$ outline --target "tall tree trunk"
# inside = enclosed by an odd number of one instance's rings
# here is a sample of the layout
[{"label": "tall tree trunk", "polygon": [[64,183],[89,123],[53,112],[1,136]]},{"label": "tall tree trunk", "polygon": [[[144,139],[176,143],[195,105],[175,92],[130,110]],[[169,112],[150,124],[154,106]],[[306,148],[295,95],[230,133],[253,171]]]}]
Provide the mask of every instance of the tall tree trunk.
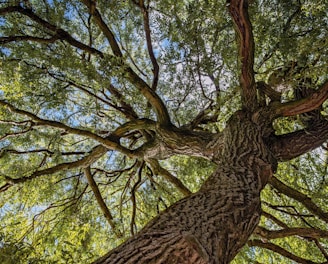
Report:
[{"label": "tall tree trunk", "polygon": [[172,264],[209,263],[229,263],[246,242],[259,222],[260,214],[260,192],[272,173],[274,160],[265,145],[258,124],[254,124],[246,114],[238,112],[231,119],[224,132],[224,147],[221,154],[221,160],[216,171],[211,175],[198,192],[187,197],[174,204],[151,221],[143,230],[123,244],[94,263],[128,264],[145,263],[168,263]]}]

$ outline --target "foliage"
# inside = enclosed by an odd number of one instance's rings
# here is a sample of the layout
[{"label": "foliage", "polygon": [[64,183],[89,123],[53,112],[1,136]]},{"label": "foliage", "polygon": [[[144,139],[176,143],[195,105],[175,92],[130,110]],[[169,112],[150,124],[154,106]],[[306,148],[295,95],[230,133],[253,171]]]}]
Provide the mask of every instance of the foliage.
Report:
[{"label": "foliage", "polygon": [[[215,165],[208,160],[182,155],[177,155],[161,160],[157,167],[146,157],[142,159],[131,154],[151,138],[153,131],[148,125],[119,134],[121,146],[115,145],[115,134],[126,122],[146,119],[158,120],[158,116],[150,95],[143,92],[138,83],[141,79],[163,99],[174,126],[216,133],[222,130],[231,114],[240,108],[238,52],[233,26],[224,1],[209,0],[159,1],[79,1],[75,0],[15,1],[0,1],[0,100],[6,103],[0,104],[0,178],[1,202],[0,263],[86,263],[104,254],[140,229],[153,217],[186,194],[181,185],[193,192],[198,190],[205,178],[213,172]],[[254,31],[256,80],[277,81],[284,101],[294,99],[293,89],[301,80],[309,79],[313,88],[318,88],[327,80],[328,54],[328,22],[326,14],[328,3],[322,0],[265,1],[257,0],[250,4],[250,16]],[[318,263],[328,261],[327,221],[299,200],[272,184],[262,191],[263,215],[260,226],[270,230],[289,228],[305,228],[326,231],[320,236],[293,235],[268,240],[294,255]],[[323,146],[294,160],[279,164],[276,177],[292,189],[305,195],[323,212],[328,212],[327,147]],[[296,263],[280,250],[268,250],[259,244],[255,247],[249,243],[235,259],[233,263]],[[279,119],[275,124],[276,134],[284,134],[304,127],[301,116]],[[85,167],[91,168],[92,176],[110,213],[104,213],[85,174]],[[119,56],[104,25],[108,26],[122,52]],[[262,232],[255,232],[251,240],[261,238]],[[100,12],[102,20],[97,19],[94,8]],[[159,64],[158,83],[155,65]],[[130,72],[135,72],[140,79],[134,78]]]}]

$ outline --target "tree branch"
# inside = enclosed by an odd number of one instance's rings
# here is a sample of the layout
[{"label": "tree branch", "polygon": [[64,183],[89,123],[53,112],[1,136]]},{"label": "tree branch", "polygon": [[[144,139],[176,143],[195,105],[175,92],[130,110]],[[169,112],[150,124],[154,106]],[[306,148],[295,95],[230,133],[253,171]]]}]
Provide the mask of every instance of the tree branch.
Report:
[{"label": "tree branch", "polygon": [[162,127],[157,125],[155,130],[156,136],[153,140],[146,143],[142,146],[134,150],[133,153],[137,156],[148,158],[164,159],[176,154],[180,154],[205,158],[214,162],[218,162],[221,148],[222,149],[223,138],[221,133],[214,134],[209,132],[201,131],[195,131],[177,128],[173,126],[167,127]]},{"label": "tree branch", "polygon": [[262,237],[267,239],[271,239],[284,238],[290,236],[298,236],[306,238],[327,238],[328,236],[328,231],[312,228],[287,228],[279,230],[269,230],[263,227],[259,226],[258,226],[255,231],[256,234],[261,236]]},{"label": "tree branch", "polygon": [[[170,125],[170,117],[168,113],[167,109],[164,103],[156,93],[147,83],[134,72],[130,66],[124,65],[124,61],[121,61],[122,65],[126,67],[125,71],[127,75],[128,80],[139,89],[139,90],[151,105],[156,113],[157,118],[159,122],[164,125]],[[112,50],[115,56],[122,59],[123,55],[114,35],[105,22],[102,18],[100,12],[97,10],[95,1],[89,0],[81,0],[89,9],[94,18],[97,25],[102,31],[108,40],[110,44]]]},{"label": "tree branch", "polygon": [[262,210],[262,211],[261,215],[265,217],[273,222],[278,225],[284,228],[288,228],[288,225],[284,223],[274,216]]},{"label": "tree branch", "polygon": [[128,73],[128,78],[132,84],[134,84],[139,90],[151,105],[153,108],[156,114],[159,123],[167,126],[171,124],[170,117],[167,109],[164,103],[153,89],[151,89],[147,83],[141,78],[129,67],[126,69],[127,75]]},{"label": "tree branch", "polygon": [[241,60],[241,74],[240,79],[242,91],[241,95],[243,107],[252,111],[257,107],[256,90],[254,75],[254,42],[252,28],[248,13],[248,0],[230,0],[229,3],[229,11],[234,23],[238,41],[239,49],[239,56]]},{"label": "tree branch", "polygon": [[139,167],[138,170],[137,174],[138,176],[137,180],[134,184],[131,189],[131,194],[132,208],[132,212],[130,226],[130,232],[132,236],[135,235],[135,222],[137,206],[136,194],[137,190],[140,186],[141,182],[142,173],[144,166],[144,161],[140,162],[137,162]]},{"label": "tree branch", "polygon": [[323,210],[316,205],[311,199],[311,198],[304,194],[288,186],[273,176],[269,181],[270,185],[271,185],[280,192],[286,195],[287,196],[292,198],[296,200],[305,206],[310,212],[314,214],[319,218],[327,223],[328,223],[328,213],[323,211]]},{"label": "tree branch", "polygon": [[93,133],[89,131],[70,127],[60,122],[55,121],[51,120],[43,119],[39,117],[32,113],[17,108],[11,104],[8,103],[3,100],[0,100],[0,106],[7,108],[12,112],[28,117],[32,120],[38,125],[48,126],[64,130],[66,132],[86,137],[97,141],[102,144],[107,148],[112,150],[116,150],[128,156],[132,156],[132,152],[128,149],[123,147],[119,144],[115,138],[114,137],[112,141],[107,137],[108,138],[104,138]]},{"label": "tree branch", "polygon": [[88,166],[84,169],[84,173],[87,179],[88,183],[94,194],[99,206],[105,217],[115,234],[118,238],[122,237],[123,235],[119,229],[117,227],[113,219],[114,219],[105,202],[103,199],[99,189],[95,181],[91,172],[90,166]]},{"label": "tree branch", "polygon": [[186,196],[187,196],[193,193],[177,178],[168,171],[162,167],[160,165],[158,161],[154,159],[146,159],[147,162],[151,167],[154,173],[155,174],[163,176],[166,180],[173,184],[178,190]]},{"label": "tree branch", "polygon": [[122,57],[123,55],[114,35],[108,26],[104,21],[100,13],[96,7],[96,1],[90,0],[81,0],[86,7],[88,8],[90,13],[93,17],[96,23],[101,30],[104,34],[107,39],[108,40],[114,55],[118,57]]},{"label": "tree branch", "polygon": [[116,129],[112,134],[113,136],[122,137],[127,133],[131,132],[135,130],[155,130],[156,128],[156,122],[153,121],[149,119],[136,119],[125,123]]},{"label": "tree branch", "polygon": [[12,42],[23,41],[32,41],[42,43],[52,43],[60,39],[60,37],[59,35],[55,35],[50,38],[44,38],[32,36],[26,35],[24,36],[16,36],[0,37],[0,44],[4,44]]},{"label": "tree branch", "polygon": [[312,125],[310,128],[308,128],[290,133],[276,136],[276,135],[272,136],[269,140],[268,146],[275,157],[278,161],[287,161],[299,156],[312,150],[320,146],[327,141],[328,137],[328,121],[321,121],[320,123]]},{"label": "tree branch", "polygon": [[267,242],[263,242],[260,240],[255,239],[248,241],[248,246],[253,247],[255,246],[267,249],[277,253],[298,263],[305,264],[318,264],[318,263],[299,257],[293,254],[281,247],[275,244]]},{"label": "tree branch", "polygon": [[271,105],[273,112],[274,118],[283,116],[285,117],[289,116],[293,116],[304,113],[309,112],[316,109],[321,106],[326,99],[328,99],[328,81],[326,81],[321,87],[321,88],[309,96],[303,99],[286,103],[276,103]]},{"label": "tree branch", "polygon": [[274,90],[271,86],[262,81],[261,82],[257,82],[257,88],[271,99],[271,101],[275,101],[280,102],[281,98],[281,92],[278,92]]},{"label": "tree branch", "polygon": [[[51,155],[55,154],[55,152],[48,149],[41,149],[29,150],[21,151],[23,150],[9,149],[4,148],[0,150],[0,159],[5,153],[9,153],[19,155],[24,154],[41,153],[48,153],[46,154]],[[83,155],[87,153],[85,152],[79,151],[81,152],[61,152],[60,154],[64,156],[73,155]]]},{"label": "tree branch", "polygon": [[157,62],[157,60],[154,54],[151,36],[150,24],[149,19],[149,10],[148,12],[149,7],[150,6],[146,7],[143,0],[140,0],[139,3],[137,1],[133,1],[141,10],[143,15],[144,23],[144,28],[148,52],[150,58],[153,66],[153,76],[154,76],[152,85],[152,89],[156,91],[159,75],[159,66]]},{"label": "tree branch", "polygon": [[30,175],[26,177],[18,178],[13,178],[6,176],[4,176],[4,178],[7,183],[1,187],[0,188],[0,192],[6,191],[7,189],[16,184],[25,182],[36,178],[40,176],[54,174],[58,172],[77,168],[84,168],[88,166],[96,161],[104,155],[108,150],[104,146],[100,145],[98,145],[91,150],[90,154],[76,161],[64,163],[59,164],[49,168],[41,170],[38,170],[34,172]]},{"label": "tree branch", "polygon": [[65,40],[70,44],[75,47],[85,51],[92,54],[96,54],[100,56],[101,57],[103,57],[103,53],[98,50],[87,45],[75,39],[66,31],[52,24],[41,18],[32,11],[32,9],[26,9],[20,6],[9,6],[4,8],[0,8],[0,15],[4,15],[10,13],[17,12],[22,14],[28,17],[35,22],[41,25],[45,28],[55,33],[55,37],[59,39]]}]

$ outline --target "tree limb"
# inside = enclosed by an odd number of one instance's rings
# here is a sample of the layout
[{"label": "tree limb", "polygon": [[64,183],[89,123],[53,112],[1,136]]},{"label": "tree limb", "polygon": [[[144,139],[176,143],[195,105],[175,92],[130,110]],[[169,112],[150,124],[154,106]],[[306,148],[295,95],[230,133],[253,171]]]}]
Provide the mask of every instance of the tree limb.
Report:
[{"label": "tree limb", "polygon": [[281,92],[278,92],[274,90],[271,86],[262,81],[261,82],[257,82],[257,88],[271,99],[271,101],[275,101],[280,102],[281,98]]},{"label": "tree limb", "polygon": [[274,118],[278,117],[282,117],[293,116],[304,113],[309,112],[316,109],[321,106],[326,99],[328,99],[328,81],[326,81],[321,87],[320,89],[316,91],[306,98],[295,101],[284,103],[278,103],[272,104],[271,109],[272,107]]},{"label": "tree limb", "polygon": [[16,36],[0,37],[0,44],[4,44],[12,42],[23,41],[32,41],[42,43],[52,43],[60,39],[60,37],[59,35],[55,35],[49,38],[44,38],[32,36],[24,35],[26,36]]},{"label": "tree limb", "polygon": [[153,46],[152,43],[150,26],[149,15],[149,7],[150,6],[146,7],[143,0],[140,0],[139,3],[137,1],[133,1],[141,10],[143,15],[144,23],[144,28],[148,52],[150,58],[153,66],[153,78],[152,89],[156,91],[159,75],[159,66],[153,50]]},{"label": "tree limb", "polygon": [[248,14],[248,0],[232,0],[228,1],[229,5],[229,11],[234,23],[237,36],[238,40],[239,50],[239,55],[241,62],[241,74],[240,79],[242,92],[241,94],[243,107],[247,109],[252,111],[257,107],[256,90],[254,75],[254,41],[253,37],[252,26]]},{"label": "tree limb", "polygon": [[286,195],[287,196],[292,198],[296,200],[305,206],[310,212],[314,214],[319,218],[327,223],[328,223],[328,212],[325,212],[314,203],[311,199],[311,198],[304,194],[288,186],[273,176],[269,181],[270,185],[271,185],[280,192]]},{"label": "tree limb", "polygon": [[[127,75],[128,80],[139,89],[139,90],[151,105],[156,113],[157,118],[159,122],[164,125],[170,125],[170,117],[168,113],[167,109],[164,103],[156,93],[143,79],[134,72],[130,66],[126,65],[121,60],[122,66],[126,67],[125,71]],[[108,40],[110,44],[112,50],[115,56],[122,59],[123,55],[121,50],[116,40],[114,35],[108,26],[102,18],[100,13],[96,7],[95,1],[89,0],[81,0],[89,9],[94,18],[97,25],[102,31]]]},{"label": "tree limb", "polygon": [[293,254],[281,247],[275,244],[268,242],[263,242],[260,240],[254,239],[247,242],[248,246],[253,247],[255,246],[267,249],[277,253],[298,263],[305,264],[318,264],[318,263],[299,257]]},{"label": "tree limb", "polygon": [[112,228],[112,229],[118,238],[122,237],[123,235],[119,229],[117,227],[113,219],[114,219],[102,196],[96,182],[95,181],[91,172],[90,166],[88,166],[84,169],[84,173],[87,179],[88,183],[94,194],[100,208],[109,224]]},{"label": "tree limb", "polygon": [[123,55],[114,35],[102,18],[102,17],[100,13],[96,7],[96,1],[90,0],[81,0],[86,7],[88,8],[91,15],[92,15],[98,26],[104,34],[108,41],[115,56],[120,57],[124,56]]},{"label": "tree limb", "polygon": [[187,196],[193,193],[180,181],[180,179],[171,174],[169,171],[162,167],[160,165],[158,161],[154,159],[147,159],[146,161],[151,167],[154,173],[162,176],[168,181],[174,185],[178,190],[186,196]]},{"label": "tree limb", "polygon": [[0,106],[7,108],[12,112],[16,113],[20,115],[23,115],[30,118],[38,125],[48,126],[64,130],[66,132],[86,137],[97,141],[105,146],[106,148],[119,151],[124,154],[130,156],[132,155],[132,152],[128,149],[120,145],[114,137],[112,141],[110,138],[104,138],[93,133],[89,131],[70,127],[60,122],[55,121],[51,120],[43,119],[39,117],[32,113],[17,108],[11,104],[4,101],[5,100],[0,100]]},{"label": "tree limb", "polygon": [[320,146],[327,141],[328,137],[328,121],[321,121],[320,123],[312,125],[310,128],[308,128],[290,133],[276,136],[276,135],[272,136],[269,140],[268,146],[275,157],[278,161],[287,161],[299,156],[312,150]]},{"label": "tree limb", "polygon": [[262,210],[262,214],[260,214],[273,222],[278,225],[284,228],[288,228],[288,225],[281,221],[279,219],[272,215]]},{"label": "tree limb", "polygon": [[[26,150],[22,151],[24,150],[8,149],[4,148],[0,150],[0,159],[5,153],[9,153],[19,155],[24,154],[41,153],[48,153],[46,154],[51,155],[55,154],[55,152],[48,149],[42,149]],[[86,152],[78,151],[76,152],[61,152],[60,154],[64,156],[73,155],[82,155],[86,154]]]},{"label": "tree limb", "polygon": [[104,155],[108,150],[104,146],[100,145],[98,145],[91,150],[90,154],[84,157],[79,160],[71,162],[62,163],[46,169],[40,170],[38,170],[34,172],[30,175],[26,177],[18,178],[13,178],[6,176],[4,176],[4,178],[7,183],[1,187],[0,188],[0,192],[6,191],[7,189],[16,184],[25,182],[36,178],[40,176],[54,174],[58,172],[77,168],[84,168],[88,166],[96,161]]},{"label": "tree limb", "polygon": [[134,84],[139,90],[151,105],[155,111],[157,118],[159,123],[167,126],[171,124],[170,117],[167,109],[164,103],[153,89],[151,89],[147,83],[141,78],[129,67],[126,69],[127,75],[128,73],[128,78],[132,84]]},{"label": "tree limb", "polygon": [[144,167],[144,161],[140,162],[138,162],[139,167],[138,169],[137,176],[138,176],[137,180],[134,184],[131,189],[131,194],[132,208],[132,212],[130,226],[130,232],[132,236],[135,235],[135,222],[137,206],[136,193],[141,183],[142,172]]},{"label": "tree limb", "polygon": [[205,158],[214,162],[218,162],[223,142],[222,134],[220,133],[215,134],[208,132],[187,130],[182,128],[177,128],[173,126],[167,127],[157,126],[155,130],[156,136],[154,139],[146,143],[137,149],[133,150],[133,154],[140,157],[149,158],[164,159],[176,154],[180,154]]},{"label": "tree limb", "polygon": [[127,133],[131,132],[135,130],[155,130],[156,128],[156,122],[152,120],[144,118],[145,119],[136,119],[125,123],[116,129],[112,134],[113,136],[122,137]]},{"label": "tree limb", "polygon": [[103,53],[98,50],[83,43],[79,41],[74,38],[66,31],[52,24],[41,18],[32,11],[32,9],[26,9],[20,6],[9,6],[4,8],[0,8],[0,15],[4,15],[10,13],[17,12],[22,14],[28,17],[35,22],[41,25],[45,28],[55,33],[56,38],[64,40],[66,40],[68,43],[77,48],[85,51],[92,54],[96,54],[100,56],[101,57],[103,57]]},{"label": "tree limb", "polygon": [[255,233],[266,239],[273,239],[282,238],[290,236],[298,236],[306,238],[327,238],[328,236],[328,231],[312,228],[286,228],[279,230],[269,230],[263,227],[259,226],[255,229]]}]

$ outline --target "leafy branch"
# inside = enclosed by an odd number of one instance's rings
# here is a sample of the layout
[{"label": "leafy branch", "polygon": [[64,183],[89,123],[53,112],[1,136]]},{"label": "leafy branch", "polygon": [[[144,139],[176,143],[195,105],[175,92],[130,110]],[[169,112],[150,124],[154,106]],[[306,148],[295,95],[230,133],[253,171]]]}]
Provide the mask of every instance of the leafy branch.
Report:
[{"label": "leafy branch", "polygon": [[103,19],[101,15],[96,6],[96,2],[91,0],[81,0],[86,6],[89,10],[98,26],[102,31],[108,40],[114,55],[121,60],[121,66],[125,67],[125,71],[127,79],[134,85],[135,85],[151,105],[155,111],[159,123],[166,125],[170,125],[170,117],[166,107],[164,103],[156,93],[141,77],[136,74],[130,66],[124,64],[123,59],[123,54],[114,35],[109,27]]},{"label": "leafy branch", "polygon": [[95,181],[91,172],[90,166],[87,166],[84,170],[85,177],[87,178],[88,183],[94,194],[100,208],[109,224],[111,226],[117,237],[121,238],[123,234],[121,232],[117,227],[114,221],[114,219],[102,196],[100,191]]},{"label": "leafy branch", "polygon": [[63,171],[70,170],[78,168],[83,168],[87,167],[96,161],[104,155],[108,150],[108,149],[101,145],[98,145],[91,150],[89,154],[82,158],[78,160],[71,162],[61,163],[49,168],[44,169],[40,170],[37,170],[28,176],[23,177],[19,178],[14,178],[7,176],[2,176],[6,182],[3,186],[0,187],[0,192],[4,192],[12,186],[16,184],[25,182],[36,178],[42,176],[47,175],[51,175]]},{"label": "leafy branch", "polygon": [[[73,46],[77,48],[85,51],[92,54],[96,54],[102,57],[104,56],[100,51],[81,42],[72,37],[68,32],[54,25],[43,19],[33,12],[32,9],[26,9],[18,5],[19,6],[11,6],[0,8],[0,15],[4,15],[16,12],[24,15],[28,17],[35,22],[39,24],[45,28],[53,32],[54,34],[51,39],[55,37],[55,40],[61,39],[66,41]],[[33,39],[28,39],[24,37],[20,36],[13,36],[3,39],[3,41],[10,42],[21,40],[32,40],[40,42],[40,38],[36,37]]]},{"label": "leafy branch", "polygon": [[159,66],[153,50],[153,46],[152,42],[150,25],[149,16],[149,3],[146,7],[144,0],[136,1],[138,0],[133,0],[133,4],[134,2],[140,9],[143,15],[144,23],[144,28],[147,46],[148,53],[152,63],[153,67],[152,72],[153,70],[153,81],[152,86],[151,86],[153,90],[156,90],[158,82],[159,76]]},{"label": "leafy branch", "polygon": [[[256,239],[253,239],[247,242],[248,246],[252,247],[254,246],[259,247],[273,251],[285,257],[302,264],[319,264],[318,262],[314,262],[295,255],[281,247],[275,244],[268,242],[264,242],[260,240]],[[323,264],[325,263],[320,263]]]},{"label": "leafy branch", "polygon": [[272,177],[269,183],[280,192],[296,200],[305,206],[310,212],[314,214],[319,218],[327,223],[328,223],[328,213],[323,211],[323,210],[316,205],[311,199],[311,198],[304,194],[288,186],[275,177]]},{"label": "leafy branch", "polygon": [[51,120],[43,119],[32,113],[27,111],[23,110],[17,108],[11,104],[3,100],[0,100],[0,105],[10,110],[11,112],[28,117],[37,125],[47,126],[63,130],[69,133],[86,137],[97,141],[103,145],[107,148],[112,150],[116,150],[128,155],[128,156],[133,154],[129,150],[121,146],[116,140],[117,139],[110,140],[110,137],[104,138],[96,134],[89,131],[71,127],[60,122],[55,121]]}]

